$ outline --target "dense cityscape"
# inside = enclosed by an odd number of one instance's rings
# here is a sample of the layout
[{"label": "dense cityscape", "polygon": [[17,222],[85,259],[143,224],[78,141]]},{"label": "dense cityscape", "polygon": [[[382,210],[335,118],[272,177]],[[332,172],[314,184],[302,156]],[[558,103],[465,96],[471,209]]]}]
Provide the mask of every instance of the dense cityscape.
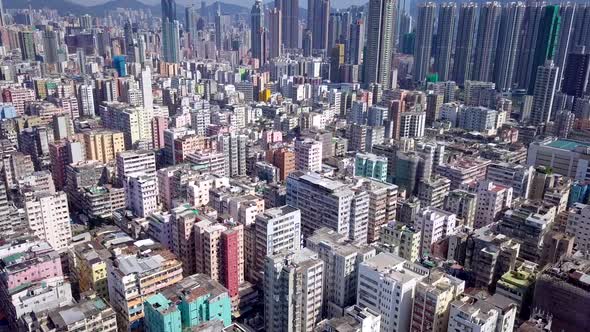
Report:
[{"label": "dense cityscape", "polygon": [[112,332],[116,331],[201,332],[579,332],[590,330],[590,3],[549,1],[503,2],[426,2],[418,0],[361,0],[349,7],[337,0],[243,0],[241,4],[190,0],[105,0],[86,3],[76,0],[0,0],[0,332]]}]

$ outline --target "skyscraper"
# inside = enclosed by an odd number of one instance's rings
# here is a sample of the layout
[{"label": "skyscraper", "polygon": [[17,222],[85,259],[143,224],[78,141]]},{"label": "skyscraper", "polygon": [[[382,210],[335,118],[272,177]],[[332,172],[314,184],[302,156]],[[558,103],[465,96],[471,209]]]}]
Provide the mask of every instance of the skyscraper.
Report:
[{"label": "skyscraper", "polygon": [[261,0],[256,0],[252,7],[251,14],[251,47],[252,57],[258,59],[262,66],[265,62],[265,50],[266,52],[265,43],[264,13],[264,9]]},{"label": "skyscraper", "polygon": [[584,45],[588,50],[590,47],[590,4],[579,4],[576,8],[574,19],[574,25],[573,46],[579,46]]},{"label": "skyscraper", "polygon": [[517,2],[506,4],[502,9],[498,45],[498,49],[496,55],[494,70],[494,81],[498,90],[503,91],[511,89],[514,81],[514,73],[516,69],[515,65],[516,63],[518,50],[521,45],[521,28],[525,11],[525,7],[523,3]]},{"label": "skyscraper", "polygon": [[151,71],[149,67],[147,67],[141,71],[140,82],[142,94],[143,106],[145,111],[149,112],[153,112],[153,103],[152,82]]},{"label": "skyscraper", "polygon": [[176,5],[175,0],[161,0],[162,14],[162,41],[163,57],[165,62],[176,63],[180,61],[179,52],[180,45],[179,44],[179,24],[176,17]]},{"label": "skyscraper", "polygon": [[18,34],[19,46],[21,50],[22,59],[26,61],[35,59],[36,51],[35,45],[34,36],[32,31],[19,31]]},{"label": "skyscraper", "polygon": [[276,255],[266,257],[264,265],[264,279],[263,283],[264,289],[265,331],[271,332],[294,331],[314,331],[321,318],[324,296],[323,292],[324,264],[317,253],[305,248],[297,251],[283,252]]},{"label": "skyscraper", "polygon": [[481,6],[480,12],[475,49],[473,72],[472,80],[488,82],[492,80],[492,76],[496,50],[497,50],[498,35],[500,26],[501,10],[501,5],[497,2],[489,2]]},{"label": "skyscraper", "polygon": [[434,69],[438,74],[439,80],[446,81],[450,78],[451,62],[451,55],[453,48],[453,42],[455,35],[455,20],[457,13],[457,8],[455,3],[442,3],[439,8],[439,14],[437,32],[437,43],[436,52],[434,59]]},{"label": "skyscraper", "polygon": [[175,0],[161,0],[162,16],[162,20],[167,19],[168,21],[172,21],[176,20],[176,5]]},{"label": "skyscraper", "polygon": [[274,8],[270,10],[269,15],[269,58],[272,59],[278,57],[282,54],[282,19],[281,10],[278,8]]},{"label": "skyscraper", "polygon": [[364,20],[358,19],[350,25],[350,37],[348,40],[347,54],[347,58],[346,62],[350,64],[360,65],[364,48],[365,34],[365,25]]},{"label": "skyscraper", "polygon": [[186,7],[185,12],[185,28],[189,35],[189,45],[193,48],[197,33],[199,17],[197,8],[193,5],[194,6]]},{"label": "skyscraper", "polygon": [[561,91],[569,96],[582,97],[587,90],[590,72],[590,53],[586,53],[584,46],[580,46],[577,51],[568,55],[567,59],[567,63],[565,67],[564,74],[560,75],[563,79],[561,86]]},{"label": "skyscraper", "polygon": [[131,21],[127,21],[124,26],[124,52],[127,56],[128,62],[137,62],[138,60],[136,56],[136,49],[137,49],[132,26]]},{"label": "skyscraper", "polygon": [[113,67],[116,70],[119,77],[123,77],[127,75],[126,68],[126,57],[120,55],[118,56],[113,57]]},{"label": "skyscraper", "polygon": [[465,81],[471,79],[472,59],[472,52],[474,44],[474,37],[476,25],[476,19],[477,5],[474,3],[466,3],[461,5],[458,26],[452,78],[458,85],[463,86]]},{"label": "skyscraper", "polygon": [[547,60],[543,66],[539,66],[535,75],[535,81],[533,99],[533,107],[531,117],[532,124],[538,126],[546,124],[551,118],[551,113],[556,89],[558,81],[558,75],[559,69],[551,60]]},{"label": "skyscraper", "polygon": [[282,29],[281,33],[282,37],[282,44],[287,48],[299,48],[299,0],[275,0],[275,8],[279,9],[281,13],[281,23]]},{"label": "skyscraper", "polygon": [[79,110],[83,116],[90,117],[94,117],[95,115],[94,93],[92,85],[83,84],[79,86],[77,91],[79,106]]},{"label": "skyscraper", "polygon": [[418,15],[416,31],[416,41],[414,51],[414,81],[420,82],[424,81],[429,71],[432,46],[433,33],[435,18],[436,4],[432,2],[418,5]]},{"label": "skyscraper", "polygon": [[562,82],[565,73],[564,69],[566,65],[566,61],[569,54],[574,48],[573,42],[574,28],[574,18],[577,8],[577,4],[568,2],[560,5],[559,14],[561,19],[559,31],[558,44],[554,61],[559,68],[561,68],[559,82]]},{"label": "skyscraper", "polygon": [[328,29],[330,13],[330,0],[314,0],[313,21],[311,27],[312,32],[313,36],[313,49],[318,50],[322,50],[327,51],[328,47]]},{"label": "skyscraper", "polygon": [[559,5],[548,5],[544,7],[543,15],[540,22],[538,35],[537,35],[535,51],[532,61],[533,69],[534,70],[528,83],[528,89],[529,93],[532,93],[536,87],[536,75],[537,73],[536,68],[543,65],[548,60],[554,60],[557,44],[557,39],[559,36],[560,23],[561,21],[559,13]]},{"label": "skyscraper", "polygon": [[50,30],[45,31],[43,36],[44,56],[44,62],[48,64],[56,64],[58,61],[58,35],[56,31]]},{"label": "skyscraper", "polygon": [[529,2],[526,6],[523,21],[523,26],[527,29],[523,29],[522,36],[521,45],[517,56],[518,60],[517,70],[515,74],[515,81],[519,88],[527,89],[530,78],[532,75],[532,71],[536,70],[536,66],[533,70],[533,63],[532,60],[535,49],[537,35],[541,18],[543,11],[543,3],[539,2]]},{"label": "skyscraper", "polygon": [[4,9],[3,5],[2,0],[0,0],[0,26],[4,26],[5,25],[4,18]]},{"label": "skyscraper", "polygon": [[366,49],[366,59],[364,59],[364,83],[367,85],[371,83],[380,83],[384,89],[388,89],[391,85],[391,67],[394,48],[393,41],[393,37],[395,24],[394,20],[395,16],[395,0],[372,0],[369,2],[368,23],[368,35]]}]

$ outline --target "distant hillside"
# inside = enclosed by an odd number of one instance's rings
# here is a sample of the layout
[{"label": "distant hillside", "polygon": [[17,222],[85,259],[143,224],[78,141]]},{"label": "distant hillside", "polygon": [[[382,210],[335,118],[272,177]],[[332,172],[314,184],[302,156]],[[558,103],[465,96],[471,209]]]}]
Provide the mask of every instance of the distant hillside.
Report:
[{"label": "distant hillside", "polygon": [[115,8],[150,9],[154,12],[158,12],[161,11],[160,6],[149,6],[136,0],[118,0],[99,5],[91,6],[83,6],[64,0],[3,0],[4,7],[8,9],[22,9],[26,8],[41,9],[46,8],[58,10],[60,13],[67,14],[69,13],[77,15],[88,14],[96,16],[102,16],[106,12]]},{"label": "distant hillside", "polygon": [[[101,5],[89,6],[84,6],[70,2],[67,0],[3,0],[4,7],[8,9],[23,9],[27,8],[40,9],[46,8],[58,10],[61,13],[66,14],[70,13],[76,15],[89,14],[95,16],[102,16],[109,10],[116,8],[149,9],[155,14],[161,14],[161,6],[158,4],[150,6],[137,0],[114,0]],[[248,14],[250,10],[242,6],[220,2],[220,7],[222,14],[229,15]],[[212,3],[204,8],[203,16],[214,16],[217,10],[217,3]],[[185,6],[177,5],[177,11],[178,19],[182,21],[184,17]]]}]

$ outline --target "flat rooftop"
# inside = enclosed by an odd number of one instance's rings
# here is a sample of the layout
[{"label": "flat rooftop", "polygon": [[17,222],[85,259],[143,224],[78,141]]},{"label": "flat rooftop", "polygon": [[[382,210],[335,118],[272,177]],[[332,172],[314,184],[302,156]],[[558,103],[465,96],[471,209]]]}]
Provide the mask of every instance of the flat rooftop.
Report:
[{"label": "flat rooftop", "polygon": [[590,143],[582,142],[571,140],[562,139],[558,139],[558,140],[552,142],[546,145],[553,148],[554,148],[572,151],[579,147],[579,146],[588,147],[590,146]]}]

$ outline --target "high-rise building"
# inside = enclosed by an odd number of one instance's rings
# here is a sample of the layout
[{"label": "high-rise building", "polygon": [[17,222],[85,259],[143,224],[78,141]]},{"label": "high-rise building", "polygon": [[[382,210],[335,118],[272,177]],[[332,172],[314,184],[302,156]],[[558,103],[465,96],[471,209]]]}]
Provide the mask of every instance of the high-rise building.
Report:
[{"label": "high-rise building", "polygon": [[266,62],[266,49],[265,45],[266,41],[265,22],[264,17],[264,10],[263,5],[261,0],[257,0],[252,7],[251,14],[251,22],[250,31],[251,47],[252,57],[258,60],[261,66]]},{"label": "high-rise building", "polygon": [[265,332],[293,331],[313,332],[322,317],[322,310],[324,303],[324,281],[325,265],[317,253],[305,248],[301,250],[282,253],[266,257],[264,265],[264,283]]},{"label": "high-rise building", "polygon": [[538,126],[542,126],[551,120],[551,116],[554,98],[558,83],[559,73],[559,68],[549,59],[544,65],[540,65],[536,70],[534,85],[533,101],[533,105],[531,117],[531,124]]},{"label": "high-rise building", "polygon": [[396,17],[395,12],[396,4],[396,0],[371,0],[369,3],[369,11],[367,17],[368,22],[367,31],[366,57],[363,62],[364,64],[364,84],[377,83],[382,85],[384,89],[388,89],[391,85],[391,68],[393,57],[394,44],[393,37],[396,24],[394,18]]},{"label": "high-rise building", "polygon": [[433,256],[433,245],[440,240],[455,233],[456,221],[456,216],[449,212],[436,208],[431,207],[426,205],[426,208],[420,210],[415,221],[415,228],[421,232],[420,258]]},{"label": "high-rise building", "polygon": [[324,308],[324,317],[338,317],[342,315],[346,307],[356,303],[358,272],[358,265],[362,262],[376,255],[375,248],[367,246],[357,246],[351,243],[348,238],[326,228],[320,228],[311,236],[306,239],[306,248],[318,253],[320,259],[324,260],[325,286],[324,299],[325,303]]},{"label": "high-rise building", "polygon": [[5,24],[5,20],[4,16],[5,14],[3,5],[1,0],[0,1],[0,26],[4,26]]},{"label": "high-rise building", "polygon": [[533,179],[534,169],[532,166],[525,166],[513,163],[501,162],[494,162],[488,166],[486,179],[507,187],[511,187],[513,190],[514,197],[519,197],[528,198]]},{"label": "high-rise building", "polygon": [[556,211],[555,207],[547,208],[540,208],[529,205],[523,205],[523,206],[506,211],[503,216],[497,227],[498,232],[520,242],[521,244],[519,254],[519,258],[532,262],[539,262],[541,258],[541,253],[543,248],[542,244],[546,234],[549,232],[556,215]]},{"label": "high-rise building", "polygon": [[274,8],[269,11],[269,59],[273,59],[281,56],[282,52],[282,14],[280,8]]},{"label": "high-rise building", "polygon": [[[204,328],[218,331],[223,329],[231,324],[232,309],[228,290],[218,282],[203,274],[196,274],[186,278],[153,294],[143,297],[144,302],[140,305],[144,308],[143,330],[148,331],[174,332],[178,331]],[[199,308],[194,310],[188,308]]]},{"label": "high-rise building", "polygon": [[[518,59],[517,71],[515,71],[515,78],[516,85],[520,88],[528,90],[528,85],[531,79],[532,73],[536,69],[533,66],[533,57],[535,52],[537,37],[539,31],[545,3],[541,2],[528,2],[525,8],[525,12],[523,20],[523,27],[527,27],[523,31],[520,49],[517,55]],[[538,66],[544,63],[542,61]]]},{"label": "high-rise building", "polygon": [[505,5],[501,10],[501,18],[497,49],[495,53],[495,63],[493,72],[494,74],[493,80],[496,84],[496,88],[500,91],[510,90],[513,86],[516,74],[517,55],[522,44],[522,40],[521,29],[525,12],[525,7],[523,3],[519,2],[514,2]]},{"label": "high-rise building", "polygon": [[153,112],[146,111],[143,107],[133,107],[123,103],[114,102],[112,103],[104,103],[99,107],[102,120],[105,127],[114,130],[124,132],[125,144],[125,149],[131,149],[141,142],[150,142],[152,139],[152,126]]},{"label": "high-rise building", "polygon": [[232,299],[233,306],[237,309],[239,304],[239,290],[240,286],[244,281],[244,227],[242,224],[226,223],[218,223],[207,218],[199,218],[202,220],[194,224],[195,232],[195,257],[196,269],[198,273],[204,273],[227,288],[229,295]]},{"label": "high-rise building", "polygon": [[558,42],[560,25],[559,5],[546,5],[543,9],[543,13],[539,25],[539,29],[537,33],[534,53],[531,60],[532,64],[531,70],[532,70],[531,76],[527,87],[529,95],[534,92],[537,86],[537,77],[539,74],[537,68],[546,65],[547,61],[551,61],[555,60],[555,54],[558,46]]},{"label": "high-rise building", "polygon": [[18,40],[22,58],[24,61],[28,61],[35,60],[36,54],[36,50],[34,36],[34,31],[18,31]]},{"label": "high-rise building", "polygon": [[107,263],[107,269],[109,296],[109,301],[117,314],[118,330],[126,331],[143,328],[144,312],[143,302],[156,293],[182,280],[182,273],[183,269],[181,261],[177,259],[175,255],[161,245],[156,243],[152,240],[145,240],[141,242],[137,242],[130,247],[128,251],[124,250],[118,255],[113,255]]},{"label": "high-rise building", "polygon": [[358,153],[355,158],[355,162],[354,175],[357,176],[371,178],[385,182],[387,177],[387,158],[378,156],[373,154],[364,154]]},{"label": "high-rise building", "polygon": [[416,31],[416,39],[414,53],[414,81],[419,82],[424,82],[430,70],[430,64],[432,49],[432,43],[434,30],[434,26],[436,14],[436,4],[432,2],[423,3],[418,5],[418,13]]},{"label": "high-rise building", "polygon": [[43,37],[44,61],[48,64],[56,64],[58,61],[58,38],[59,36],[57,32],[52,30],[48,30],[44,32]]},{"label": "high-rise building", "polygon": [[295,141],[295,169],[300,170],[316,172],[320,172],[322,169],[322,146],[321,142],[311,139],[307,138],[305,139],[299,139]]},{"label": "high-rise building", "polygon": [[378,244],[383,247],[387,247],[388,251],[410,262],[417,262],[420,258],[421,236],[421,231],[417,230],[413,225],[393,221],[385,225],[381,229],[381,236]]},{"label": "high-rise building", "polygon": [[199,12],[197,8],[193,5],[185,7],[185,26],[187,31],[189,35],[189,44],[192,48],[196,45],[199,17]]},{"label": "high-rise building", "polygon": [[402,112],[400,116],[400,129],[399,134],[400,138],[419,138],[424,136],[426,119],[426,112],[415,111],[411,112]]},{"label": "high-rise building", "polygon": [[72,238],[70,219],[67,197],[64,192],[53,193],[41,192],[38,191],[34,192],[28,192],[24,193],[24,209],[26,213],[26,221],[33,234],[46,241],[56,250],[67,248]]},{"label": "high-rise building", "polygon": [[465,286],[465,281],[446,274],[439,270],[433,269],[430,274],[416,285],[412,316],[411,331],[439,331],[447,329],[451,302],[457,299],[463,294]]},{"label": "high-rise building", "polygon": [[557,42],[555,57],[554,61],[559,68],[561,68],[560,77],[559,79],[560,85],[565,75],[564,70],[570,53],[575,50],[577,45],[574,45],[573,37],[575,32],[575,16],[580,8],[579,4],[566,2],[560,4],[559,12],[560,18],[559,36]]},{"label": "high-rise building", "polygon": [[450,180],[446,178],[442,177],[431,178],[427,177],[421,180],[418,186],[417,196],[420,201],[422,206],[428,206],[436,208],[442,208],[445,199],[449,193],[450,184]]},{"label": "high-rise building", "polygon": [[145,175],[151,176],[155,176],[156,172],[155,154],[151,151],[134,150],[132,151],[119,152],[116,157],[116,176],[118,184],[123,185],[129,177]]},{"label": "high-rise building", "polygon": [[[312,42],[314,50],[320,50],[324,52],[328,52],[328,39],[330,11],[330,0],[312,0],[313,6],[312,12],[313,14],[313,18],[310,31],[311,29],[313,36]],[[308,24],[308,30],[309,28],[309,22]]]},{"label": "high-rise building", "polygon": [[501,216],[502,211],[510,208],[512,201],[512,194],[513,190],[511,187],[507,187],[488,181],[483,181],[478,185],[477,192],[477,204],[474,228],[480,228],[490,224],[498,220]]},{"label": "high-rise building", "polygon": [[153,114],[153,103],[152,82],[151,71],[149,67],[145,67],[147,68],[142,69],[140,76],[140,82],[142,97],[144,111]]},{"label": "high-rise building", "polygon": [[427,96],[426,119],[425,117],[426,125],[431,126],[440,119],[440,110],[443,104],[444,100],[444,94],[429,93]]},{"label": "high-rise building", "polygon": [[117,55],[119,56],[114,56],[112,61],[113,63],[113,67],[116,71],[119,77],[124,77],[127,75],[126,62],[126,57],[122,55]]},{"label": "high-rise building", "polygon": [[116,132],[105,130],[100,131],[88,131],[83,134],[86,155],[86,159],[91,160],[96,160],[107,163],[115,159],[117,153],[125,150],[124,134],[121,132]]},{"label": "high-rise building", "polygon": [[[310,235],[321,227],[327,227],[343,235],[348,235],[351,239],[360,241],[363,237],[366,242],[368,206],[368,197],[364,191],[357,194],[360,196],[364,196],[362,200],[357,200],[357,195],[346,183],[325,178],[315,173],[307,174],[297,170],[287,177],[287,204],[297,208],[301,210],[302,228],[304,235]],[[316,213],[321,210],[325,213]],[[363,204],[367,204],[362,209]]]},{"label": "high-rise building", "polygon": [[516,304],[498,293],[490,297],[472,296],[464,296],[456,300],[451,303],[447,330],[451,331],[460,330],[469,330],[507,332],[513,331],[517,311]]},{"label": "high-rise building", "polygon": [[257,215],[254,227],[254,238],[255,238],[253,266],[248,266],[248,270],[254,270],[253,276],[258,279],[262,270],[265,256],[271,256],[279,253],[283,251],[295,251],[301,249],[301,211],[285,204],[285,206],[268,209],[262,213]]},{"label": "high-rise building", "polygon": [[347,51],[347,56],[346,63],[355,65],[359,65],[362,63],[365,41],[365,34],[366,24],[363,19],[358,19],[350,25],[350,35],[346,49]]},{"label": "high-rise building", "polygon": [[568,95],[576,97],[581,97],[588,92],[590,76],[590,53],[587,53],[585,47],[577,48],[577,52],[568,54],[565,69],[562,73],[563,79],[561,82],[561,91]]},{"label": "high-rise building", "polygon": [[246,175],[246,148],[247,136],[243,135],[237,135],[234,133],[228,133],[230,134],[219,135],[217,139],[217,148],[218,152],[223,153],[225,160],[225,175],[230,176]]},{"label": "high-rise building", "polygon": [[[590,322],[590,295],[586,283],[581,282],[580,278],[586,278],[590,273],[590,261],[581,257],[569,257],[560,260],[556,263],[543,270],[537,278],[535,285],[532,308],[537,308],[551,315],[552,319],[551,329],[561,331],[581,331],[585,330]],[[571,306],[572,302],[578,304],[575,308]]]},{"label": "high-rise building", "polygon": [[[299,37],[300,33],[299,22],[299,0],[275,0],[275,8],[280,9],[281,19],[281,27],[282,44],[284,48],[295,49],[299,47]],[[308,9],[308,15],[313,12]],[[311,31],[309,27],[309,20],[308,23],[308,29]]]},{"label": "high-rise building", "polygon": [[83,84],[78,87],[77,93],[79,105],[79,110],[83,116],[88,117],[95,117],[96,113],[95,114],[94,90],[92,85]]},{"label": "high-rise building", "polygon": [[590,237],[588,231],[590,228],[590,206],[580,203],[575,203],[569,210],[567,219],[566,232],[571,235],[575,236],[574,242],[579,250],[584,251],[588,251],[590,248]]},{"label": "high-rise building", "polygon": [[[478,27],[474,52],[473,74],[471,79],[485,82],[492,81],[492,78],[497,48],[501,17],[501,6],[499,2],[487,2],[480,7],[480,13],[478,23]],[[504,52],[504,50],[497,50],[500,52]]]},{"label": "high-rise building", "polygon": [[428,274],[428,270],[418,265],[409,262],[395,255],[383,252],[361,263],[359,269],[357,296],[357,304],[378,312],[381,316],[381,325],[382,331],[406,331],[410,330],[416,284]]},{"label": "high-rise building", "polygon": [[162,42],[163,58],[165,62],[176,63],[180,61],[180,29],[176,14],[176,4],[175,0],[161,0],[162,14]]},{"label": "high-rise building", "polygon": [[71,285],[67,277],[63,272],[59,253],[44,241],[40,241],[37,237],[31,236],[24,234],[16,234],[12,239],[6,238],[8,242],[3,247],[0,294],[0,302],[10,329],[15,330],[20,330],[19,319],[26,320],[31,313],[38,314],[46,310],[50,310],[71,304],[73,300],[72,296]]},{"label": "high-rise building", "polygon": [[128,208],[135,216],[144,218],[153,212],[158,211],[158,187],[155,175],[155,173],[148,175],[136,175],[128,176],[124,184],[126,195],[126,203]]},{"label": "high-rise building", "polygon": [[460,189],[457,189],[450,192],[445,202],[444,210],[452,213],[456,215],[457,219],[456,225],[465,225],[469,227],[473,227],[475,217],[477,196],[473,193],[468,192]]},{"label": "high-rise building", "polygon": [[466,81],[471,79],[472,67],[472,54],[475,42],[477,4],[473,3],[465,3],[460,6],[459,18],[457,28],[457,32],[453,71],[452,80],[456,82],[459,86],[463,86]]},{"label": "high-rise building", "polygon": [[367,243],[373,243],[379,239],[381,227],[390,221],[395,219],[398,199],[398,186],[377,180],[367,179],[357,181],[353,188],[359,197],[362,192],[368,192],[368,209],[367,232]]},{"label": "high-rise building", "polygon": [[453,44],[455,36],[456,25],[457,7],[456,3],[442,3],[439,7],[437,34],[437,39],[436,53],[434,59],[434,69],[438,76],[439,80],[444,81],[450,80],[451,74],[451,56],[453,52]]}]

